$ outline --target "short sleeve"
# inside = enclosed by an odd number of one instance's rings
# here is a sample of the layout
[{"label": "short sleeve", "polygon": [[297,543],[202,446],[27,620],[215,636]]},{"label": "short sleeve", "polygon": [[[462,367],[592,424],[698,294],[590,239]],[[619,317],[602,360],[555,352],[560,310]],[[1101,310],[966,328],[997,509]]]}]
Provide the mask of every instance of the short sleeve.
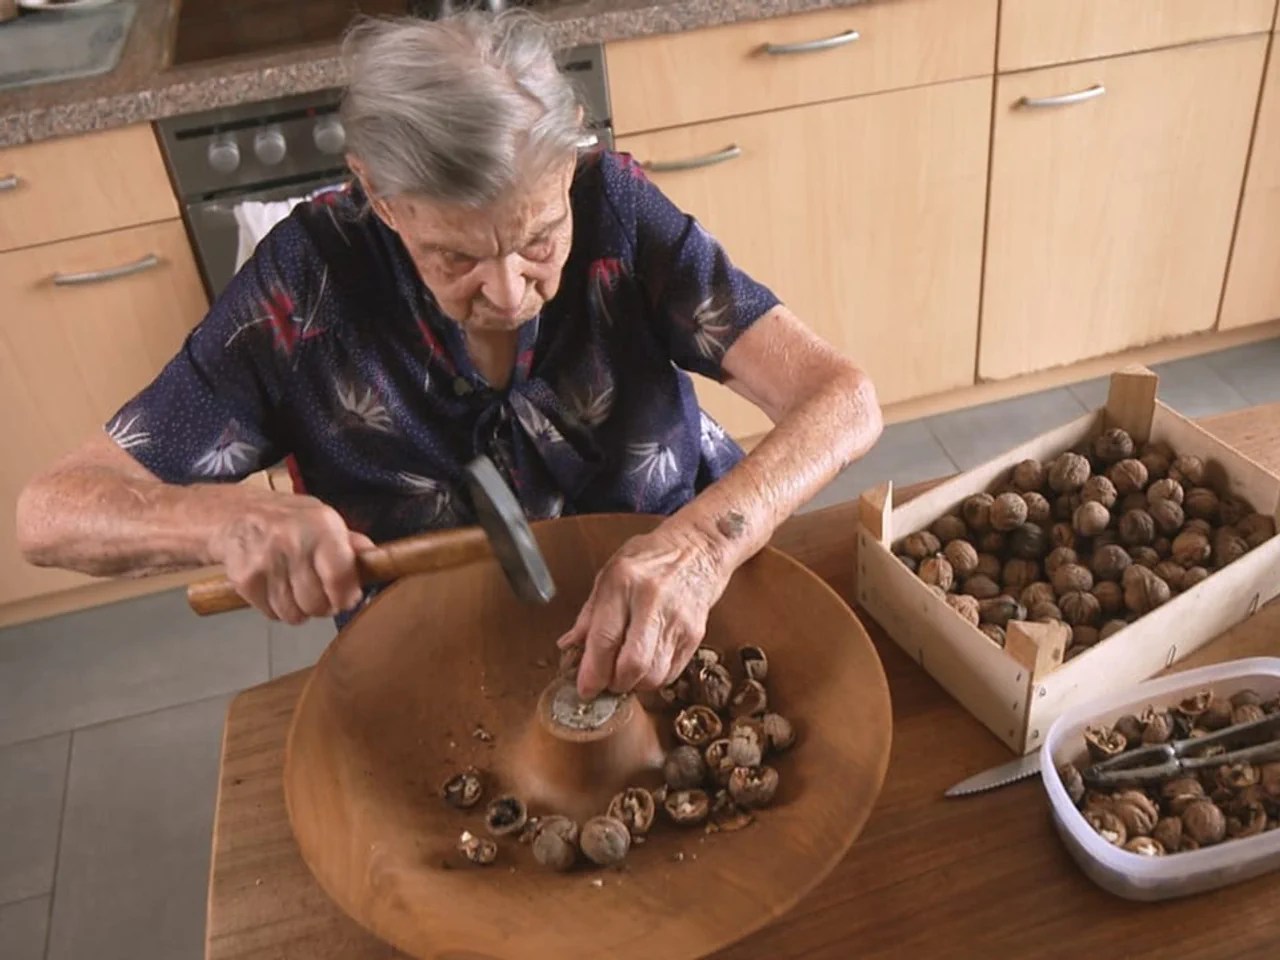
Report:
[{"label": "short sleeve", "polygon": [[667,342],[672,360],[680,367],[720,381],[725,379],[722,363],[725,354],[742,333],[780,302],[772,291],[735,266],[722,246],[694,217],[682,211],[625,155],[622,166],[630,172],[634,195],[637,277],[647,296],[660,334]]},{"label": "short sleeve", "polygon": [[105,428],[114,441],[162,481],[178,484],[236,481],[281,459],[288,451],[273,425],[281,353],[287,353],[297,340],[297,291],[305,290],[315,251],[297,217],[283,220],[263,241],[159,375],[115,414]]}]

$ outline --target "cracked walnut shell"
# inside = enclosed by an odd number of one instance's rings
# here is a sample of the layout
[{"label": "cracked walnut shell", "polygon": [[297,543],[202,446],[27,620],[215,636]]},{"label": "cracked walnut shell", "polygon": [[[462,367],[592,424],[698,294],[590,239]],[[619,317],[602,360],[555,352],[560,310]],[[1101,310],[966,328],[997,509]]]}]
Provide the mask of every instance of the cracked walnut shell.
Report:
[{"label": "cracked walnut shell", "polygon": [[753,768],[739,767],[733,771],[728,784],[729,794],[736,803],[745,808],[763,807],[771,803],[777,788],[779,780],[776,770],[767,766]]},{"label": "cracked walnut shell", "polygon": [[698,789],[670,791],[663,804],[667,816],[675,823],[682,826],[697,825],[706,819],[710,809],[710,798],[704,790]]},{"label": "cracked walnut shell", "polygon": [[655,802],[652,793],[647,789],[632,787],[621,791],[612,798],[607,810],[607,815],[621,822],[628,830],[633,838],[644,836],[652,825],[655,814]]},{"label": "cracked walnut shell", "polygon": [[674,732],[681,741],[696,747],[703,746],[721,735],[723,724],[717,713],[704,705],[696,705],[685,708],[676,716],[674,723]]}]

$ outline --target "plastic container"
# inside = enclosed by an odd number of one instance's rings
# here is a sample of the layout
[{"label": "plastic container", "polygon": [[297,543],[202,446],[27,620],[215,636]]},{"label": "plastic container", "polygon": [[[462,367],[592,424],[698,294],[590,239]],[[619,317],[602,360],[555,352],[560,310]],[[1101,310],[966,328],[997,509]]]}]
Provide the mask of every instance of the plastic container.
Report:
[{"label": "plastic container", "polygon": [[1054,823],[1066,847],[1086,875],[1103,889],[1128,900],[1151,901],[1186,896],[1244,881],[1280,867],[1280,829],[1184,853],[1154,857],[1132,853],[1108,843],[1093,830],[1072,803],[1056,771],[1063,763],[1084,761],[1087,756],[1082,740],[1086,726],[1112,723],[1124,714],[1137,714],[1148,705],[1167,706],[1205,687],[1222,697],[1250,687],[1267,699],[1280,693],[1280,658],[1252,658],[1232,661],[1175,674],[1131,687],[1125,693],[1102,697],[1067,710],[1053,723],[1041,751],[1041,779],[1050,800]]}]

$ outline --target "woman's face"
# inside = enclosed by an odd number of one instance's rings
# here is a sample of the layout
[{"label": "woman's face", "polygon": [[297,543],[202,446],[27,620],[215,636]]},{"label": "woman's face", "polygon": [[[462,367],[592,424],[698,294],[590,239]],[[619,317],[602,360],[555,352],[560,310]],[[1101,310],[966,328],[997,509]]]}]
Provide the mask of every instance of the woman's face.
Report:
[{"label": "woman's face", "polygon": [[570,251],[573,228],[569,192],[576,163],[569,161],[489,207],[479,208],[439,203],[411,196],[381,198],[370,192],[376,212],[401,238],[422,279],[445,314],[473,334],[511,331],[535,317],[558,290],[562,270]]}]

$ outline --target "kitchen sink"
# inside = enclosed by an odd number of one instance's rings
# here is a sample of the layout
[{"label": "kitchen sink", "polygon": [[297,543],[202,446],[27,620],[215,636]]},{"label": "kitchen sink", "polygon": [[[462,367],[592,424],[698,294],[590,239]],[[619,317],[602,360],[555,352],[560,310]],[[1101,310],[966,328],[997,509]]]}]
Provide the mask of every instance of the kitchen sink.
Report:
[{"label": "kitchen sink", "polygon": [[136,12],[136,4],[130,0],[121,0],[103,6],[75,11],[45,11],[25,14],[0,26],[0,89],[4,89],[98,75],[111,71],[118,64]]}]

